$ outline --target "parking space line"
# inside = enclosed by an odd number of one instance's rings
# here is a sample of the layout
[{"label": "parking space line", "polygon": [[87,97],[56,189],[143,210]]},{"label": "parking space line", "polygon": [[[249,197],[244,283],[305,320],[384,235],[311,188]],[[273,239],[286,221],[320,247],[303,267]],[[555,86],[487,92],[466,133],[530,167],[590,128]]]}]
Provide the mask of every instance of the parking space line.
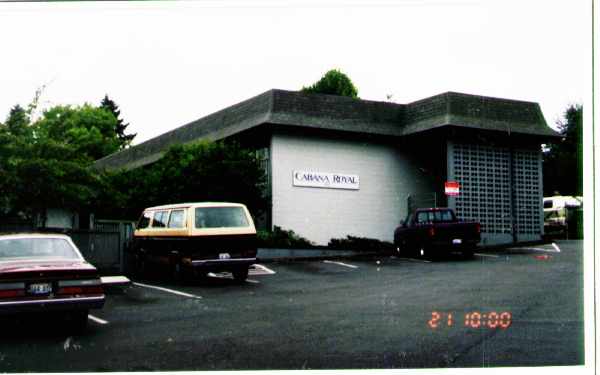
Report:
[{"label": "parking space line", "polygon": [[342,266],[348,267],[349,268],[356,269],[359,267],[357,266],[340,262],[331,261],[327,260],[324,260],[323,263],[336,264]]},{"label": "parking space line", "polygon": [[499,257],[498,255],[488,254],[476,253],[473,255],[484,257],[490,257],[497,258]]},{"label": "parking space line", "polygon": [[223,272],[215,274],[216,273],[210,272],[207,275],[208,277],[224,279],[228,279],[232,277],[230,275],[228,272],[227,274]]},{"label": "parking space line", "polygon": [[397,259],[407,260],[412,262],[425,263],[430,263],[432,262],[427,260],[421,259],[407,258],[401,257]]},{"label": "parking space line", "polygon": [[[527,250],[538,251],[556,253],[561,251],[559,250],[551,249],[547,249],[535,247],[524,247],[519,249]],[[514,251],[514,248],[513,249]]]},{"label": "parking space line", "polygon": [[249,283],[260,284],[260,282],[256,280],[248,279],[244,280]]},{"label": "parking space line", "polygon": [[552,243],[552,245],[557,252],[561,252],[561,251],[557,244],[556,243]]},{"label": "parking space line", "polygon": [[187,293],[174,290],[162,287],[151,285],[136,282],[132,283],[137,286],[158,290],[174,294],[186,297],[191,298],[201,299],[202,297]]},{"label": "parking space line", "polygon": [[109,323],[108,321],[101,319],[90,314],[88,314],[88,319],[89,319],[99,324],[105,325]]},{"label": "parking space line", "polygon": [[[259,269],[267,274],[275,274],[276,272],[263,265],[259,264],[253,264],[254,267],[258,269]],[[252,270],[249,271],[252,272]]]}]

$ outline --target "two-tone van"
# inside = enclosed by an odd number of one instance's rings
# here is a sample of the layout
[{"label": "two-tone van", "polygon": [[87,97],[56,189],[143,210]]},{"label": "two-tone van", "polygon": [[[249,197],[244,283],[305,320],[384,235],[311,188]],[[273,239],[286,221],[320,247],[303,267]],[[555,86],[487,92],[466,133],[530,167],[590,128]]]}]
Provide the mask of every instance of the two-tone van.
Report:
[{"label": "two-tone van", "polygon": [[134,273],[139,274],[143,273],[149,265],[161,265],[169,270],[175,278],[186,279],[204,276],[210,272],[230,271],[236,281],[242,281],[247,278],[249,266],[256,262],[256,230],[251,216],[246,206],[238,203],[213,202],[172,204],[146,208],[138,221],[130,250],[133,260]]}]

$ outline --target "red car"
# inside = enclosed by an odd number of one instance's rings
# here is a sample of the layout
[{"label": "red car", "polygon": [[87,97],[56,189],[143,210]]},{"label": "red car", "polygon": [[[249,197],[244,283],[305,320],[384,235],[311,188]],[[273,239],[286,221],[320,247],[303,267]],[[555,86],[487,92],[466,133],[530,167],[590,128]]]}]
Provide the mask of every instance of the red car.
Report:
[{"label": "red car", "polygon": [[70,238],[66,235],[54,234],[16,234],[12,235],[0,235],[0,315],[48,312],[52,311],[64,317],[73,324],[72,328],[77,331],[82,330],[87,324],[89,309],[102,308],[105,300],[103,287],[97,269],[86,261]]}]

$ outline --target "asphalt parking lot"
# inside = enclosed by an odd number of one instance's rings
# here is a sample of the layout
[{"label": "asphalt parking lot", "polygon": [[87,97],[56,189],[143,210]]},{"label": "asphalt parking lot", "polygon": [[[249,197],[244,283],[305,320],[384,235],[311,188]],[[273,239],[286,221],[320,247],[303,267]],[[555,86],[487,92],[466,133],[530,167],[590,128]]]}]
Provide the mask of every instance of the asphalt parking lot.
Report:
[{"label": "asphalt parking lot", "polygon": [[177,370],[418,368],[576,365],[584,363],[583,330],[583,241],[559,241],[554,244],[530,246],[476,254],[472,260],[453,255],[434,262],[415,259],[380,256],[347,259],[270,263],[257,266],[243,285],[236,284],[227,274],[214,275],[200,282],[184,285],[156,278],[137,280],[129,287],[111,290],[104,309],[91,312],[88,329],[81,335],[65,334],[61,326],[46,320],[0,324],[3,334],[0,343],[0,372],[173,371]]}]

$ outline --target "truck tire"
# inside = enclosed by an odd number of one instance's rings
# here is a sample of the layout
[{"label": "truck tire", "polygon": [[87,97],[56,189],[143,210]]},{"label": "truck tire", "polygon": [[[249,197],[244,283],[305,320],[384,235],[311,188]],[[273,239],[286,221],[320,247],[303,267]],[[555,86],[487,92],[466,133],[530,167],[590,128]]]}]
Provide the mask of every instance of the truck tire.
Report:
[{"label": "truck tire", "polygon": [[402,243],[401,241],[396,244],[396,254],[394,254],[398,257],[404,258],[411,257],[411,254],[407,245],[405,244],[407,243]]},{"label": "truck tire", "polygon": [[463,258],[468,259],[470,259],[474,257],[474,252],[476,252],[472,249],[467,249],[469,250],[463,250],[462,252]]},{"label": "truck tire", "polygon": [[422,246],[419,247],[418,253],[418,257],[425,260],[433,261],[436,259],[436,255],[431,249],[426,247],[422,245]]}]

